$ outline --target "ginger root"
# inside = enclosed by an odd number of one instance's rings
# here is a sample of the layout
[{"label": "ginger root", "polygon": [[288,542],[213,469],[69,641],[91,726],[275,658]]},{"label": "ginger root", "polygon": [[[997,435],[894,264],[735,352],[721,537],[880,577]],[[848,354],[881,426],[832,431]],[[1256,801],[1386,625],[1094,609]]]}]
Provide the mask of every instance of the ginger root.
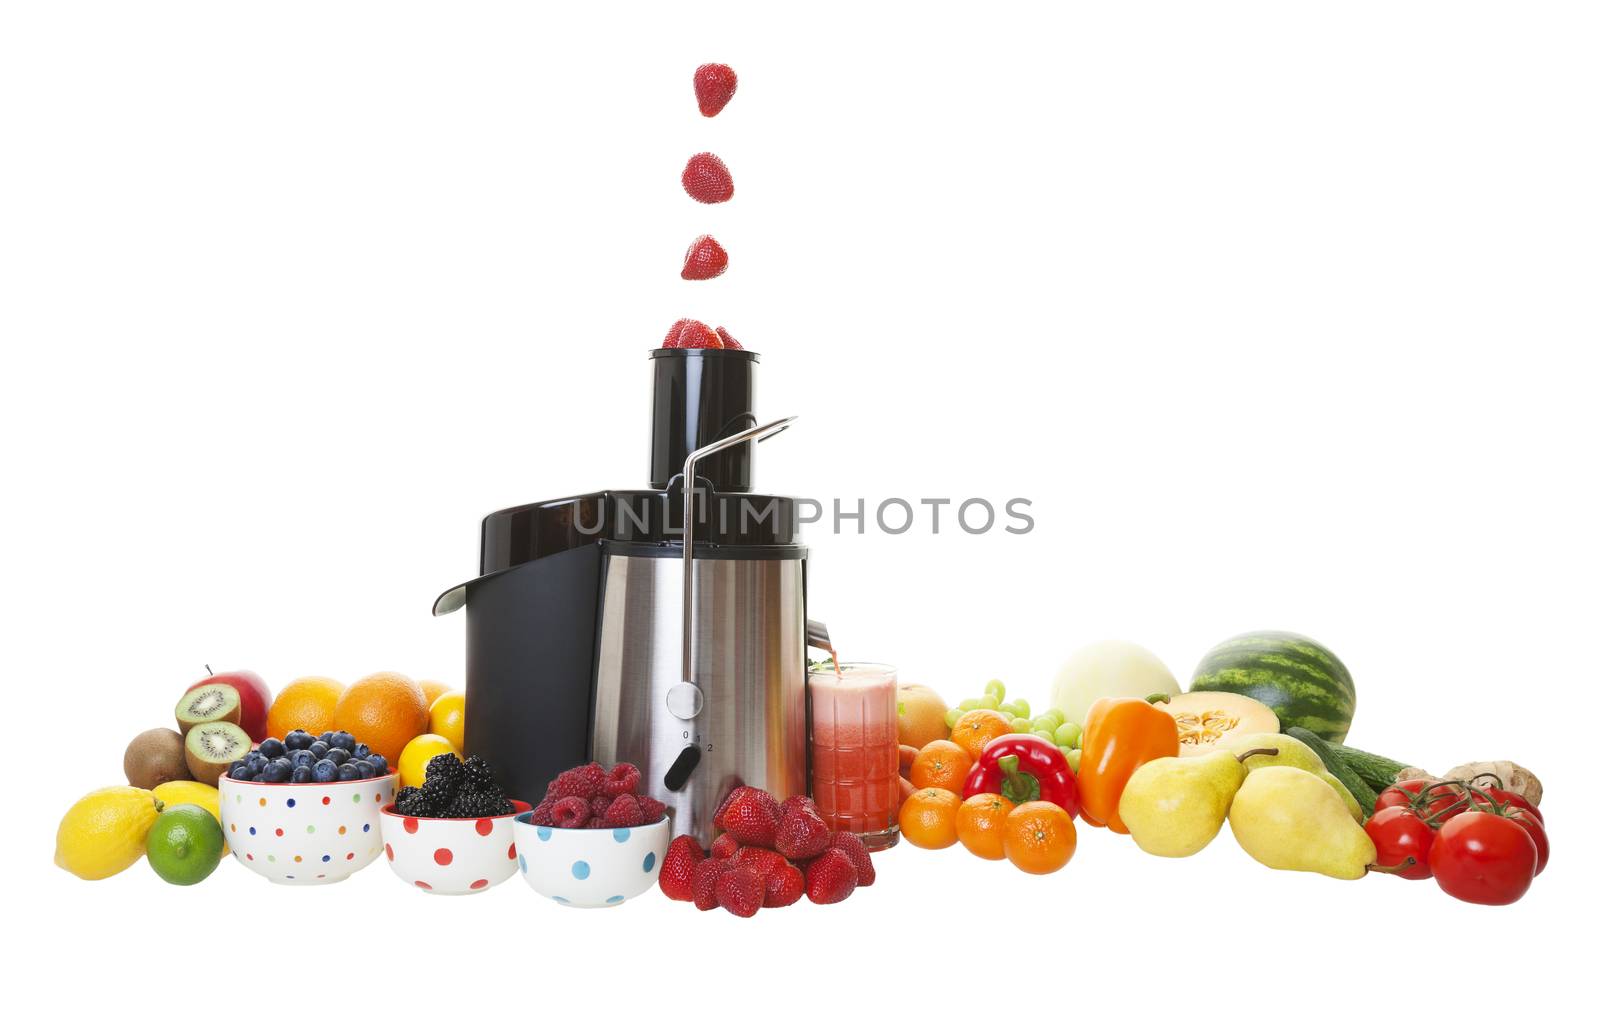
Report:
[{"label": "ginger root", "polygon": [[1477,787],[1488,788],[1493,782],[1488,778],[1479,775],[1491,774],[1498,778],[1501,790],[1518,794],[1537,806],[1542,799],[1542,784],[1532,772],[1512,761],[1479,761],[1461,765],[1447,772],[1443,779],[1472,783],[1475,777],[1481,778],[1475,782]]}]

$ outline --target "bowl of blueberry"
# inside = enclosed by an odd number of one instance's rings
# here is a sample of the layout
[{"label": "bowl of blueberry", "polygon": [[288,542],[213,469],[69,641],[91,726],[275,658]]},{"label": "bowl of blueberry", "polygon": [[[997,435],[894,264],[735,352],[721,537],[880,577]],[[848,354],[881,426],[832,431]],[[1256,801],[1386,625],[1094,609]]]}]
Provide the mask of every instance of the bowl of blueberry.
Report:
[{"label": "bowl of blueberry", "polygon": [[241,863],[273,882],[295,885],[324,884],[342,880],[372,862],[383,851],[379,811],[395,797],[395,779],[386,761],[347,732],[325,732],[319,736],[295,730],[282,738],[268,738],[243,758],[234,761],[218,781],[223,827],[233,854]]},{"label": "bowl of blueberry", "polygon": [[512,821],[515,815],[533,808],[527,803],[507,798],[485,761],[475,756],[464,761],[448,753],[433,757],[426,766],[423,786],[402,788],[392,803],[382,806],[380,821],[384,852],[392,870],[403,883],[432,894],[462,895],[479,893],[510,878],[517,871],[518,857]]}]

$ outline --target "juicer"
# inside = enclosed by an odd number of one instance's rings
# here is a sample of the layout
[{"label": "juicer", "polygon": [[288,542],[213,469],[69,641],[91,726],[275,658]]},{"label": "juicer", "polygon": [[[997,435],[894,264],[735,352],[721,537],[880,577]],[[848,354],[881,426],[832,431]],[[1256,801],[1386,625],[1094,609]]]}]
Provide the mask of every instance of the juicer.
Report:
[{"label": "juicer", "polygon": [[650,352],[653,381],[650,489],[602,491],[495,511],[482,521],[479,577],[444,593],[434,604],[436,616],[466,608],[467,754],[483,756],[511,797],[536,803],[559,772],[591,760],[634,763],[642,772],[641,790],[669,806],[674,834],[692,834],[709,845],[714,811],[729,791],[743,783],[761,787],[778,799],[806,793],[808,736],[805,678],[808,634],[825,645],[827,631],[806,616],[806,548],[800,544],[794,499],[752,493],[755,444],[788,428],[793,417],[758,425],[753,412],[757,353],[741,350],[661,349]]}]

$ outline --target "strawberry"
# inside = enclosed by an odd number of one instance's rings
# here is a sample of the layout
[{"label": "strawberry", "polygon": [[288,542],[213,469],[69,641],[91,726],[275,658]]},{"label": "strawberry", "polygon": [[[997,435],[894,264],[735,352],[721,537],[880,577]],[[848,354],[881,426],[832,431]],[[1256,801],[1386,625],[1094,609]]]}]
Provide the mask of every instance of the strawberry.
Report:
[{"label": "strawberry", "polygon": [[828,848],[831,835],[826,825],[814,808],[797,804],[784,814],[777,828],[774,847],[788,858],[794,860],[808,859],[818,855]]},{"label": "strawberry", "polygon": [[681,176],[682,185],[690,197],[701,203],[714,204],[729,201],[735,192],[730,172],[721,159],[709,152],[701,152],[690,157]]},{"label": "strawberry", "polygon": [[683,327],[692,321],[687,318],[680,318],[670,327],[662,344],[661,347],[665,349],[676,348],[680,346],[678,342],[679,335]]},{"label": "strawberry", "polygon": [[723,348],[731,350],[743,350],[743,346],[724,328],[720,326],[716,328],[716,333],[723,343]]},{"label": "strawberry", "polygon": [[753,845],[766,848],[774,847],[777,823],[775,802],[768,793],[760,789],[747,786],[738,790],[727,804],[722,814],[722,827],[742,845]]},{"label": "strawberry", "polygon": [[796,903],[805,892],[806,885],[804,873],[796,866],[785,861],[784,865],[768,874],[764,890],[763,907],[770,908],[784,907]]},{"label": "strawberry", "polygon": [[671,842],[662,862],[659,883],[661,891],[672,900],[693,901],[693,875],[695,865],[705,858],[705,853],[697,840],[691,835],[680,835]]},{"label": "strawberry", "polygon": [[816,808],[814,801],[805,795],[796,795],[785,799],[779,806],[779,815],[780,819],[794,807],[803,807],[815,813]]},{"label": "strawberry", "polygon": [[857,886],[863,887],[871,886],[875,881],[875,870],[870,854],[861,839],[854,833],[840,831],[833,834],[829,847],[843,850],[849,858],[857,873]]},{"label": "strawberry", "polygon": [[734,95],[737,87],[737,76],[729,65],[708,63],[697,67],[693,77],[693,84],[699,111],[706,117],[714,117],[724,108]]},{"label": "strawberry", "polygon": [[713,858],[722,859],[730,859],[742,848],[732,834],[723,833],[714,840],[709,853]]},{"label": "strawberry", "polygon": [[718,906],[716,891],[717,880],[728,868],[725,860],[708,857],[697,862],[694,866],[692,874],[692,899],[697,908],[703,911],[708,911]]},{"label": "strawberry", "polygon": [[715,893],[719,905],[738,917],[747,918],[754,915],[763,906],[765,881],[751,869],[739,868],[729,868],[719,875],[715,884]]},{"label": "strawberry", "polygon": [[788,864],[788,860],[779,853],[769,849],[750,846],[738,849],[729,860],[730,867],[749,869],[754,872],[765,882],[772,872]]},{"label": "strawberry", "polygon": [[837,848],[829,848],[807,865],[805,873],[806,895],[815,904],[831,904],[844,900],[853,892],[858,883],[855,868],[846,852]]},{"label": "strawberry", "polygon": [[700,235],[691,244],[685,254],[681,275],[683,280],[707,280],[719,276],[726,270],[729,261],[727,251],[711,235]]},{"label": "strawberry", "polygon": [[715,334],[709,326],[697,320],[690,320],[680,331],[676,347],[688,349],[696,349],[707,348],[719,349],[724,347],[720,337]]}]

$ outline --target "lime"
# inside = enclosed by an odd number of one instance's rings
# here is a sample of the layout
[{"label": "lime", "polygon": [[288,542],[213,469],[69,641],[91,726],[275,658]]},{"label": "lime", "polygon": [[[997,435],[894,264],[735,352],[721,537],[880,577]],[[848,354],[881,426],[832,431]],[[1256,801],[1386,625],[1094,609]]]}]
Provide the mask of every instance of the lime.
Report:
[{"label": "lime", "polygon": [[218,866],[224,842],[221,826],[205,807],[189,804],[166,807],[150,828],[146,848],[146,855],[153,869],[163,880],[176,885],[192,885],[205,879]]}]

